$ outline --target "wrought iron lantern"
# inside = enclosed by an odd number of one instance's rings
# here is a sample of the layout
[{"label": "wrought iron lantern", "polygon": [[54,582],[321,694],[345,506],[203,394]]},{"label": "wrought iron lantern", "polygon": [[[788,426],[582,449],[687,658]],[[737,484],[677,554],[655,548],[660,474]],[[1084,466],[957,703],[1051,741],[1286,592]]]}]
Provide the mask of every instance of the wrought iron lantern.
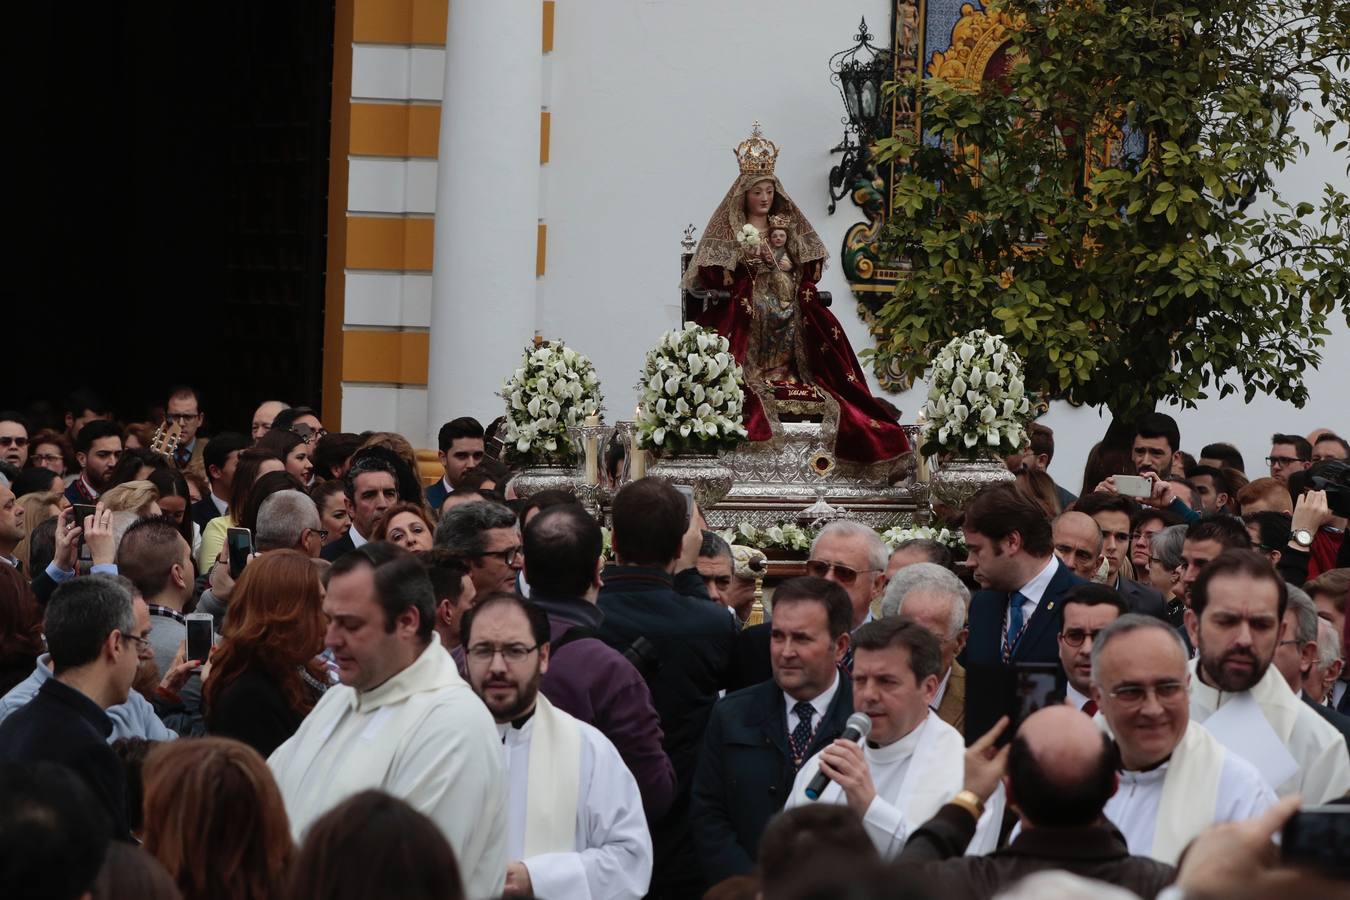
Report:
[{"label": "wrought iron lantern", "polygon": [[831,80],[837,87],[844,103],[846,114],[841,120],[845,127],[844,138],[831,152],[843,154],[839,164],[833,167],[830,174],[830,213],[835,212],[836,202],[852,192],[857,179],[870,169],[870,143],[885,135],[886,127],[881,85],[891,79],[892,61],[890,50],[876,47],[863,17],[854,38],[855,45],[832,56],[829,62]]}]

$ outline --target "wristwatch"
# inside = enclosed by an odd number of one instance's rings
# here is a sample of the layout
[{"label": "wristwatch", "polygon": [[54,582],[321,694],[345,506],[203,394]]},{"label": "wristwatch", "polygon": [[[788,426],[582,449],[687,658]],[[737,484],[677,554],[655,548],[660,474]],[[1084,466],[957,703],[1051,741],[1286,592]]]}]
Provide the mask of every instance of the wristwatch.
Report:
[{"label": "wristwatch", "polygon": [[978,821],[982,817],[984,810],[984,804],[977,794],[969,790],[962,789],[949,802],[962,808],[971,814],[974,819]]},{"label": "wristwatch", "polygon": [[1306,550],[1312,546],[1314,538],[1313,534],[1305,529],[1299,529],[1291,532],[1291,542]]}]

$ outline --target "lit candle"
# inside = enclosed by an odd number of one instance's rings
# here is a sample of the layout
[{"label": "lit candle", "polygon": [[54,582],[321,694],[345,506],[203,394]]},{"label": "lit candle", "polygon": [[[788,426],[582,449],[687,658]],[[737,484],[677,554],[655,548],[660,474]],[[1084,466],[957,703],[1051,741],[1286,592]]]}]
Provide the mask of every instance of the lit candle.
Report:
[{"label": "lit candle", "polygon": [[647,468],[645,451],[635,445],[631,449],[631,457],[629,469],[629,480],[636,480],[645,477]]},{"label": "lit candle", "polygon": [[[587,432],[584,443],[585,465],[585,483],[589,485],[598,484],[598,438],[593,434]],[[599,416],[595,414],[585,417],[584,424],[586,428],[594,428],[600,425]]]}]

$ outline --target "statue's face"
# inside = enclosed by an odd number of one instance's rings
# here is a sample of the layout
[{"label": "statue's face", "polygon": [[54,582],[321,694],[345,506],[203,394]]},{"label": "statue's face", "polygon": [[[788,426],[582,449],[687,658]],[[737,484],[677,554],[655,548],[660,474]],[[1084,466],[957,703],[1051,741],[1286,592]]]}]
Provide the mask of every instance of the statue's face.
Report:
[{"label": "statue's face", "polygon": [[770,245],[776,249],[784,246],[787,241],[787,232],[783,229],[774,229],[770,231],[769,238]]},{"label": "statue's face", "polygon": [[747,214],[764,215],[768,214],[772,206],[775,194],[774,181],[767,179],[754,184],[746,194],[746,208]]}]

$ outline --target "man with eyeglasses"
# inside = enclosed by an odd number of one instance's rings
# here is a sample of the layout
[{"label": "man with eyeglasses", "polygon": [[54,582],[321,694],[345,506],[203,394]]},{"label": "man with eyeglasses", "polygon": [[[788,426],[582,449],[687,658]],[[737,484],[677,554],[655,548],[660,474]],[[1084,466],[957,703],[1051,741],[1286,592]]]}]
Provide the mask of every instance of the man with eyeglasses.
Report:
[{"label": "man with eyeglasses", "polygon": [[470,564],[470,577],[478,594],[482,596],[496,592],[513,592],[517,590],[517,581],[524,564],[521,536],[515,512],[499,503],[487,501],[480,503],[462,504],[446,509],[437,525],[433,545],[452,551]]},{"label": "man with eyeglasses", "polygon": [[1295,472],[1307,470],[1312,464],[1312,447],[1306,438],[1299,435],[1275,433],[1271,438],[1272,448],[1266,460],[1269,467],[1270,477],[1287,484],[1290,475]]},{"label": "man with eyeglasses", "polygon": [[92,575],[67,581],[55,590],[44,613],[44,632],[54,671],[29,704],[0,722],[0,763],[51,761],[69,767],[83,780],[110,816],[114,838],[129,838],[125,780],[121,764],[106,741],[113,726],[105,710],[111,706],[126,702],[141,661],[141,651],[151,627],[144,602],[138,602],[112,576]]},{"label": "man with eyeglasses", "polygon": [[1342,735],[1293,693],[1273,662],[1278,642],[1285,638],[1283,621],[1288,601],[1287,588],[1267,559],[1249,550],[1227,550],[1208,564],[1191,587],[1186,626],[1199,655],[1191,664],[1190,717],[1202,723],[1241,697],[1248,710],[1227,715],[1230,729],[1239,715],[1242,730],[1254,736],[1228,747],[1240,755],[1262,745],[1261,735],[1280,741],[1292,759],[1293,774],[1267,762],[1268,781],[1280,781],[1272,785],[1278,795],[1301,794],[1305,803],[1315,805],[1343,797],[1350,789],[1350,758]]},{"label": "man with eyeglasses", "polygon": [[461,619],[461,636],[470,684],[496,722],[506,774],[506,896],[641,898],[649,887],[653,861],[652,844],[637,783],[613,745],[601,732],[554,706],[539,688],[550,662],[550,627],[547,613],[512,593],[498,592],[483,599]]},{"label": "man with eyeglasses", "polygon": [[1174,865],[1190,840],[1212,824],[1247,819],[1274,805],[1277,798],[1255,767],[1228,749],[1189,716],[1187,685],[1190,679],[1185,649],[1176,631],[1152,617],[1127,614],[1106,625],[1096,636],[1091,653],[1092,695],[1107,730],[1114,736],[1120,755],[1120,785],[1105,807],[1104,814],[1125,837],[1131,853]]},{"label": "man with eyeglasses", "polygon": [[1097,584],[1082,584],[1070,590],[1063,600],[1063,621],[1059,635],[1059,659],[1066,676],[1067,702],[1088,715],[1095,715],[1099,704],[1092,696],[1091,655],[1098,636],[1108,625],[1129,612],[1126,604],[1117,591],[1105,585]]},{"label": "man with eyeglasses", "polygon": [[173,457],[174,463],[181,471],[193,467],[204,474],[203,452],[210,439],[198,435],[205,418],[201,406],[199,393],[192,387],[184,385],[171,389],[166,406],[166,420],[179,428],[179,441]]},{"label": "man with eyeglasses", "polygon": [[420,559],[387,541],[365,544],[334,562],[329,570],[323,611],[328,623],[324,642],[337,665],[340,683],[329,688],[295,733],[267,760],[283,798],[293,835],[298,840],[318,818],[353,795],[367,789],[378,789],[405,801],[436,823],[453,849],[468,897],[500,896],[506,871],[506,797],[500,738],[490,714],[458,672],[455,662],[434,635],[435,593]]},{"label": "man with eyeglasses", "polygon": [[21,469],[26,465],[29,453],[30,434],[26,422],[17,412],[0,412],[0,460]]},{"label": "man with eyeglasses", "polygon": [[1096,524],[1102,537],[1102,551],[1108,568],[1105,583],[1120,592],[1130,611],[1165,618],[1166,610],[1162,595],[1154,588],[1124,576],[1125,562],[1131,551],[1131,522],[1139,507],[1127,496],[1099,491],[1079,497],[1074,509],[1091,517]]},{"label": "man with eyeglasses", "polygon": [[[885,576],[890,554],[885,544],[872,528],[850,520],[840,520],[827,524],[813,541],[806,567],[807,575],[837,582],[849,596],[853,614],[852,632],[873,619],[872,606],[880,600],[886,584]],[[853,655],[851,646],[843,659],[844,670],[851,671]]]}]

